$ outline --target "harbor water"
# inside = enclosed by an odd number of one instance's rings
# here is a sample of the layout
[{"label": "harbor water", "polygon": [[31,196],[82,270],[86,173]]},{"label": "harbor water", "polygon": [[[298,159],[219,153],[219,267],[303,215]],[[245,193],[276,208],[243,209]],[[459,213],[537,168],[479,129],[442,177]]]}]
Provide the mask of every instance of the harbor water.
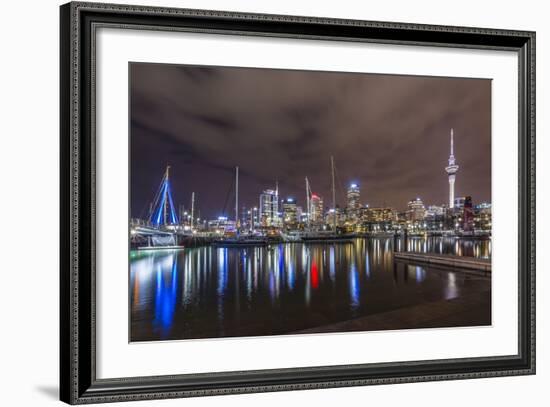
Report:
[{"label": "harbor water", "polygon": [[[332,324],[401,309],[448,300],[477,293],[490,293],[491,281],[490,275],[478,275],[458,270],[435,268],[397,262],[393,258],[394,242],[392,238],[356,238],[352,242],[310,243],[283,243],[260,247],[237,247],[229,248],[208,246],[196,248],[141,251],[131,251],[130,257],[129,299],[131,312],[130,341],[144,341],[290,334],[302,331],[324,332],[324,328]],[[488,259],[491,255],[491,240],[460,239],[445,237],[409,238],[407,251],[449,254]],[[459,325],[471,325],[466,319]],[[392,329],[404,328],[397,323]]]}]

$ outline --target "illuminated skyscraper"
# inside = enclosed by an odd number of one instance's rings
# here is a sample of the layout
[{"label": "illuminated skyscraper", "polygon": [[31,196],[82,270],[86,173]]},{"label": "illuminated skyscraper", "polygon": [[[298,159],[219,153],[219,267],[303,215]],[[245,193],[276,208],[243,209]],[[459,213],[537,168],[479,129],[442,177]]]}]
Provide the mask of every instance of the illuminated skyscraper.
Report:
[{"label": "illuminated skyscraper", "polygon": [[310,212],[311,222],[317,224],[319,224],[323,222],[323,200],[320,196],[316,194],[312,194],[310,200]]},{"label": "illuminated skyscraper", "polygon": [[454,206],[454,200],[455,190],[454,192],[455,177],[459,167],[455,162],[453,140],[453,129],[451,129],[450,151],[450,155],[448,161],[448,166],[444,169],[448,175],[449,183],[449,207],[452,209]]},{"label": "illuminated skyscraper", "polygon": [[358,184],[352,183],[349,187],[347,191],[347,212],[349,217],[354,220],[358,218],[360,206],[360,190]]},{"label": "illuminated skyscraper", "polygon": [[279,226],[278,211],[278,190],[267,189],[260,195],[259,210],[259,214],[260,224],[263,226]]},{"label": "illuminated skyscraper", "polygon": [[283,223],[286,228],[292,229],[296,227],[298,222],[298,214],[296,202],[297,201],[293,198],[290,197],[283,201],[282,207],[283,211]]}]

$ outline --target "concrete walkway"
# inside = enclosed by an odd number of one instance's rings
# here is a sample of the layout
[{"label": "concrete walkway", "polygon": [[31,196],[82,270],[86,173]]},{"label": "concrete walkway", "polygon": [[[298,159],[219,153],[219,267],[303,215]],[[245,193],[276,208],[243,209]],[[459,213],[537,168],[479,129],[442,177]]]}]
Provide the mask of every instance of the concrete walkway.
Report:
[{"label": "concrete walkway", "polygon": [[480,259],[471,257],[426,253],[404,252],[394,252],[394,258],[399,261],[403,261],[427,264],[431,264],[456,268],[482,271],[487,272],[491,272],[491,259]]},{"label": "concrete walkway", "polygon": [[422,328],[456,327],[461,326],[478,326],[491,325],[491,291],[484,291],[451,299],[425,303],[414,306],[367,316],[323,326],[302,330],[294,333],[316,333],[388,330]]}]

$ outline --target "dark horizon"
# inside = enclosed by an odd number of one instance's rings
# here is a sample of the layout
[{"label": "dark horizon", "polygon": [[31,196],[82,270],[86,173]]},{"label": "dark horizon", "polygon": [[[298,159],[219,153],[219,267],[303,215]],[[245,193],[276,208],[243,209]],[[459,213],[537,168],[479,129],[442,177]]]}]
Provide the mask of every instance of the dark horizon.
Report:
[{"label": "dark horizon", "polygon": [[259,193],[278,184],[280,199],[293,196],[303,208],[305,197],[304,177],[308,176],[313,192],[323,196],[325,208],[331,206],[331,182],[330,155],[334,156],[337,170],[337,205],[346,206],[345,191],[352,181],[361,187],[361,203],[372,207],[387,206],[403,211],[410,199],[420,197],[426,205],[448,203],[448,181],[444,170],[449,154],[450,129],[454,128],[455,157],[460,168],[456,178],[456,196],[471,195],[474,203],[491,202],[491,80],[373,74],[132,63],[130,67],[130,149],[131,217],[144,217],[167,165],[171,166],[172,188],[176,206],[190,207],[191,191],[196,193],[196,206],[202,218],[212,219],[223,214],[232,216],[234,212],[234,192],[232,188],[235,166],[239,166],[239,204],[248,207],[258,206]]}]

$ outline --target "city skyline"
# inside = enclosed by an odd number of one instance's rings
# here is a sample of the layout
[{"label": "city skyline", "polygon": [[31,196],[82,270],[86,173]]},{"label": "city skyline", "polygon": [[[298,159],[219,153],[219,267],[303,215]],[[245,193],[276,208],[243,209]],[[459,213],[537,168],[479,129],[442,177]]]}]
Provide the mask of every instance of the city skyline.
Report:
[{"label": "city skyline", "polygon": [[[305,176],[309,178],[312,192],[323,198],[325,208],[332,207],[330,155],[334,155],[337,169],[336,192],[338,206],[346,208],[349,185],[356,184],[360,190],[359,205],[384,206],[403,211],[410,200],[418,196],[428,205],[448,203],[449,183],[445,168],[449,154],[449,130],[454,128],[454,150],[460,165],[455,188],[457,197],[470,195],[476,203],[490,201],[490,80],[462,79],[236,68],[192,67],[131,63],[131,217],[143,217],[167,164],[172,165],[174,201],[189,208],[192,191],[196,193],[196,204],[204,219],[235,213],[231,198],[235,165],[240,169],[240,206],[259,206],[258,196],[265,190],[277,188],[280,200],[293,196],[299,206],[305,207]],[[347,101],[347,92],[359,97],[355,104],[365,106],[365,115],[354,105],[351,111],[344,110],[338,100]],[[411,95],[416,95],[417,103],[408,106],[417,116],[402,118],[399,112],[405,102],[411,103]],[[401,124],[375,127],[384,120],[409,123],[408,130]],[[341,116],[358,127],[344,126],[334,137],[336,124],[345,122]],[[248,108],[263,115],[264,125],[253,120]],[[371,91],[384,106],[380,108],[374,104]],[[263,100],[268,105],[258,109],[253,106]],[[282,135],[273,130],[273,117],[281,120],[274,126]],[[241,84],[240,94],[235,93],[235,83]],[[383,97],[388,91],[395,97],[388,100]],[[212,101],[212,92],[224,95]],[[183,95],[191,95],[191,101],[183,102]],[[251,137],[251,129],[257,130],[257,137]],[[266,94],[269,89],[276,104]],[[200,86],[208,95],[199,94]],[[166,81],[172,87],[161,86]],[[364,92],[356,93],[357,86]]]}]

